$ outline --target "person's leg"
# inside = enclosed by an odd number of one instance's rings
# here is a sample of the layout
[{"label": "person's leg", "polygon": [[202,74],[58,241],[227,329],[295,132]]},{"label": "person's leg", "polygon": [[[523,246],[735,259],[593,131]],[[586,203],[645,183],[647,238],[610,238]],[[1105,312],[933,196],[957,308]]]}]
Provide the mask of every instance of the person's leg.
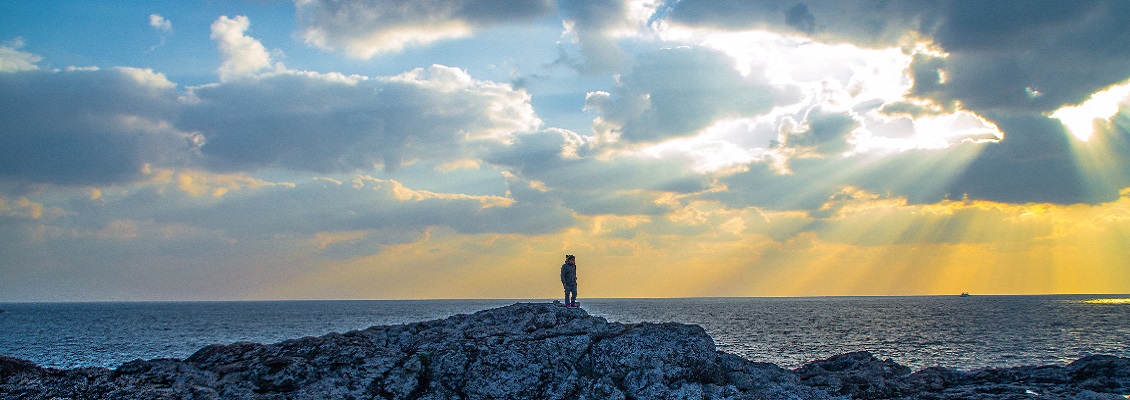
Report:
[{"label": "person's leg", "polygon": [[564,305],[568,308],[571,304],[570,299],[570,288],[567,286],[565,286],[564,291],[565,301]]}]

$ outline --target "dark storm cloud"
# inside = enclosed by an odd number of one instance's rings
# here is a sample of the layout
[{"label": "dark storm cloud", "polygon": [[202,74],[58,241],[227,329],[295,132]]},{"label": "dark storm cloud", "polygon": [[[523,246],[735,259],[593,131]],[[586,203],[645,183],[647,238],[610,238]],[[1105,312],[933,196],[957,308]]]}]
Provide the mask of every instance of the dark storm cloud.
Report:
[{"label": "dark storm cloud", "polygon": [[621,82],[610,94],[600,93],[590,95],[586,106],[599,112],[600,121],[611,125],[611,129],[622,139],[629,142],[657,142],[667,138],[693,135],[719,118],[728,117],[750,117],[764,113],[776,105],[783,105],[799,99],[799,93],[770,85],[761,74],[754,73],[747,77],[735,70],[733,60],[723,54],[702,48],[682,47],[658,51],[641,57],[630,72],[621,77]]},{"label": "dark storm cloud", "polygon": [[537,123],[525,93],[511,90],[508,86],[474,83],[462,71],[436,66],[412,79],[370,79],[350,80],[299,73],[284,73],[192,89],[193,100],[187,103],[178,124],[183,129],[199,132],[205,141],[200,150],[208,167],[219,170],[248,170],[271,167],[327,172],[362,170],[381,164],[388,170],[396,169],[403,162],[418,159],[446,161],[462,158],[468,148],[468,137],[478,135],[487,136],[534,128]]},{"label": "dark storm cloud", "polygon": [[190,146],[187,139],[162,122],[176,112],[176,89],[164,77],[145,70],[118,68],[105,70],[39,71],[0,73],[0,179],[19,182],[79,185],[100,185],[131,182],[140,178],[143,165],[149,162],[175,162],[186,157]]}]

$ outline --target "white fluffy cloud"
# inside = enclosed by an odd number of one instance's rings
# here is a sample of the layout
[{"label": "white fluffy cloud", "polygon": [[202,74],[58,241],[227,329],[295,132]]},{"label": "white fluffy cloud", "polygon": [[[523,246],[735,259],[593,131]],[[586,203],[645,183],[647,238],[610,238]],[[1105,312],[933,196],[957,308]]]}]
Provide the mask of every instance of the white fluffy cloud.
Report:
[{"label": "white fluffy cloud", "polygon": [[42,56],[19,50],[24,46],[24,42],[22,38],[17,38],[4,45],[0,45],[0,73],[8,72],[27,71],[39,69],[36,63],[42,60]]},{"label": "white fluffy cloud", "polygon": [[172,23],[164,17],[158,14],[149,14],[149,25],[155,29],[161,32],[167,33],[173,31]]},{"label": "white fluffy cloud", "polygon": [[269,57],[261,43],[245,34],[250,22],[246,17],[221,17],[212,24],[213,37],[225,58],[220,73],[223,82],[179,89],[161,74],[134,68],[73,68],[63,71],[17,71],[0,75],[0,89],[7,112],[27,118],[2,118],[0,176],[14,180],[39,183],[102,184],[137,180],[144,166],[161,167],[185,166],[226,171],[251,171],[263,168],[281,168],[300,171],[347,172],[382,167],[391,171],[406,163],[421,161],[438,163],[481,158],[483,150],[508,143],[516,132],[536,131],[541,124],[530,103],[530,95],[509,85],[475,79],[461,69],[436,65],[393,76],[377,77],[296,71],[280,66],[268,73]]},{"label": "white fluffy cloud", "polygon": [[254,38],[246,35],[246,31],[250,28],[250,20],[245,16],[239,16],[232,18],[222,16],[211,24],[211,39],[215,41],[221,54],[224,63],[217,70],[222,82],[243,77],[249,76],[271,67],[270,53],[266,49],[261,42]]},{"label": "white fluffy cloud", "polygon": [[473,79],[463,70],[437,65],[396,76],[376,78],[284,71],[217,85],[193,88],[176,126],[199,133],[202,143],[200,150],[208,167],[224,170],[251,170],[268,167],[327,172],[366,170],[379,165],[391,171],[410,161],[423,160],[440,163],[467,158],[477,146],[504,143],[516,132],[536,130],[541,122],[533,112],[528,93],[513,89],[508,85]]}]

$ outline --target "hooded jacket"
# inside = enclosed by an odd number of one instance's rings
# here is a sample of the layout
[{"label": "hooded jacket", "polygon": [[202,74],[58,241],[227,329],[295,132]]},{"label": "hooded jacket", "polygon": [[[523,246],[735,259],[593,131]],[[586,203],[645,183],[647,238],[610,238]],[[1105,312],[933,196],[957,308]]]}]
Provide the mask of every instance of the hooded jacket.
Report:
[{"label": "hooded jacket", "polygon": [[562,265],[560,275],[562,284],[566,286],[576,286],[577,284],[576,265],[567,262]]}]

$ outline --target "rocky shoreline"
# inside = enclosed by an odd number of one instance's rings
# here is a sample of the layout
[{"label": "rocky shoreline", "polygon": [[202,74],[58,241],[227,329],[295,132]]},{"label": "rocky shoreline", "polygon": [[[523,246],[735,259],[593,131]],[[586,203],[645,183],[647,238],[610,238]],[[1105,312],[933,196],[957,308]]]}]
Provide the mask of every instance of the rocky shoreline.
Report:
[{"label": "rocky shoreline", "polygon": [[938,367],[912,372],[908,367],[861,352],[839,355],[790,370],[717,351],[712,338],[699,326],[671,323],[614,324],[581,310],[543,303],[522,303],[444,319],[294,339],[273,344],[243,343],[207,346],[185,359],[135,360],[114,369],[95,367],[64,369],[42,368],[27,360],[0,356],[0,399],[751,399],[1125,399],[1130,392],[1130,358],[1091,355],[1064,366],[1032,366],[961,371]]}]

